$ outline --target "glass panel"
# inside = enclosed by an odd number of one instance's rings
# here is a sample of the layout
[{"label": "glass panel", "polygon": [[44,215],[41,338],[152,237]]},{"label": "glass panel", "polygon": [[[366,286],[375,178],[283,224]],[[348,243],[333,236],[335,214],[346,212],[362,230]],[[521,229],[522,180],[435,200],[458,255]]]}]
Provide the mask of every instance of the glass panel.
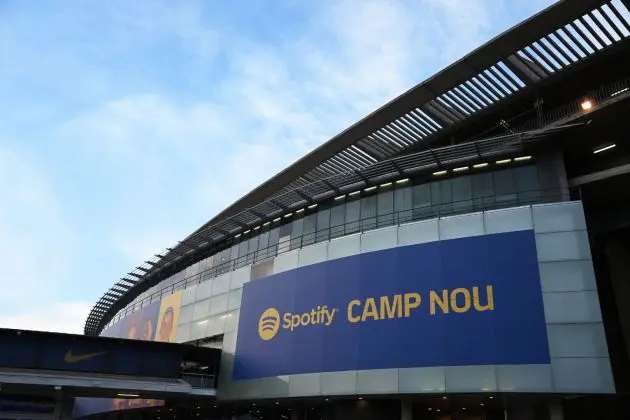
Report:
[{"label": "glass panel", "polygon": [[[235,266],[236,268],[240,268],[246,264],[246,257],[248,253],[248,241],[249,240],[245,239],[243,241],[238,244],[238,258],[236,259]],[[233,257],[233,254],[230,256]]]},{"label": "glass panel", "polygon": [[290,222],[280,226],[279,233],[278,254],[280,254],[289,250],[290,243],[291,229],[292,226]]},{"label": "glass panel", "polygon": [[398,224],[407,222],[411,221],[412,197],[412,187],[402,187],[398,188],[394,191],[394,204],[395,220]]},{"label": "glass panel", "polygon": [[474,207],[475,210],[480,210],[491,209],[494,204],[494,196],[492,174],[490,173],[480,173],[472,176],[472,187]]},{"label": "glass panel", "polygon": [[296,249],[301,247],[301,243],[303,232],[304,218],[302,217],[298,219],[295,219],[292,223],[290,249]]},{"label": "glass panel", "polygon": [[349,201],[345,203],[345,208],[346,212],[345,217],[346,224],[345,229],[345,235],[349,234],[354,233],[359,231],[360,207],[361,199],[354,199],[356,200]]},{"label": "glass panel", "polygon": [[258,250],[256,254],[256,261],[259,261],[266,258],[267,254],[269,251],[269,240],[270,232],[268,231],[266,232],[262,232],[260,235]]},{"label": "glass panel", "polygon": [[345,235],[345,213],[346,211],[345,206],[345,202],[341,201],[343,202],[339,202],[331,208],[331,219],[330,223],[331,229],[331,238],[339,237]]},{"label": "glass panel", "polygon": [[431,184],[429,183],[420,185],[416,185],[412,187],[413,216],[413,220],[416,220],[431,217],[433,213],[432,205],[431,192]]},{"label": "glass panel", "polygon": [[330,232],[330,209],[322,209],[321,207],[317,213],[317,230],[316,241],[318,242],[330,239],[329,238]]},{"label": "glass panel", "polygon": [[303,233],[302,246],[313,244],[315,242],[315,238],[317,218],[317,213],[312,213],[305,216],[304,218]]},{"label": "glass panel", "polygon": [[495,192],[495,201],[498,203],[517,203],[517,198],[516,185],[513,170],[503,170],[496,172],[492,172]]},{"label": "glass panel", "polygon": [[431,183],[431,195],[433,207],[433,211],[440,215],[448,214],[452,212],[452,205],[451,182],[450,180],[444,180]]},{"label": "glass panel", "polygon": [[361,198],[361,231],[373,229],[376,227],[377,200],[377,195],[372,195]]},{"label": "glass panel", "polygon": [[277,255],[277,251],[279,238],[279,228],[274,228],[269,231],[269,247],[265,256],[265,258],[268,258]]},{"label": "glass panel", "polygon": [[[517,192],[519,202],[526,203],[537,202],[540,198],[540,188],[537,168],[534,166],[530,166],[526,167],[515,168],[515,173]],[[555,194],[561,194],[561,191],[551,191]]]},{"label": "glass panel", "polygon": [[248,265],[253,263],[254,259],[258,246],[259,239],[259,235],[255,235],[249,239],[248,244],[248,252],[246,258],[246,264]]},{"label": "glass panel", "polygon": [[467,176],[451,179],[453,206],[453,211],[457,213],[460,212],[470,212],[473,206],[472,195],[471,177]]},{"label": "glass panel", "polygon": [[379,192],[377,196],[377,210],[378,214],[377,223],[377,227],[381,227],[388,226],[392,225],[394,220],[393,213],[394,209],[393,198],[394,194],[391,188],[388,190],[384,190]]}]

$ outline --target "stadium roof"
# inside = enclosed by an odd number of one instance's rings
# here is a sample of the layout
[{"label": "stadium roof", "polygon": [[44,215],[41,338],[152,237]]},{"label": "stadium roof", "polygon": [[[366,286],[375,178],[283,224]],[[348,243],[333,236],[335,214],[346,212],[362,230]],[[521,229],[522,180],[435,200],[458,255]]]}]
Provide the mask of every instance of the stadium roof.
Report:
[{"label": "stadium roof", "polygon": [[598,56],[627,47],[630,36],[630,0],[563,0],[507,31],[382,107],[302,158],[228,207],[186,239],[131,272],[107,292],[94,307],[85,324],[85,334],[97,335],[117,312],[143,292],[170,273],[169,268],[204,252],[240,232],[246,231],[288,212],[362,186],[475,157],[499,154],[525,147],[540,138],[565,127],[522,127],[505,135],[446,147],[435,148],[446,141],[452,142],[452,135],[506,106],[524,99],[541,86],[557,81],[573,69],[591,65]]}]

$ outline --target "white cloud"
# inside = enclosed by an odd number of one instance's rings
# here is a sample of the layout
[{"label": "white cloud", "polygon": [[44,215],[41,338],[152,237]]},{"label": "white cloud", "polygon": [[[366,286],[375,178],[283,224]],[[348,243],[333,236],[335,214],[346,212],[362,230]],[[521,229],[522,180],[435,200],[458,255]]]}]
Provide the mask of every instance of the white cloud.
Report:
[{"label": "white cloud", "polygon": [[59,301],[44,305],[17,310],[9,315],[0,315],[0,327],[5,328],[57,332],[76,334],[82,334],[85,321],[93,304],[90,302],[71,302]]}]

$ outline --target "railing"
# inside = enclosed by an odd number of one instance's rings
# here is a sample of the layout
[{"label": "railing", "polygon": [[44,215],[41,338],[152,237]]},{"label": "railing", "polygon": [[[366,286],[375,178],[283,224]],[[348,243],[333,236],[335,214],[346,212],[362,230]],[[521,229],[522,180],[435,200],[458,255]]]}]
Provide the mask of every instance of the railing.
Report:
[{"label": "railing", "polygon": [[211,389],[216,388],[216,381],[217,377],[213,374],[205,374],[193,373],[188,372],[182,374],[182,380],[188,383],[194,388],[198,388]]},{"label": "railing", "polygon": [[278,242],[236,258],[222,262],[201,272],[178,281],[157,291],[119,312],[115,318],[116,320],[164,296],[211,279],[247,265],[259,262],[295,249],[344,236],[363,232],[389,226],[399,225],[416,221],[481,211],[520,206],[565,201],[579,198],[578,191],[565,188],[539,189],[502,195],[496,194],[472,197],[468,199],[411,208],[351,221],[338,225],[303,234],[297,237],[280,239]]}]

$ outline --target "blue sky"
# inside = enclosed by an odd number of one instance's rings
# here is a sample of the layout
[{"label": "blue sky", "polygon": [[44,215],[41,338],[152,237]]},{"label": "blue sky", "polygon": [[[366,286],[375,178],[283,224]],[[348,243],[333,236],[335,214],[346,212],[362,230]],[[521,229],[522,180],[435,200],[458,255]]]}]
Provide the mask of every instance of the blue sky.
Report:
[{"label": "blue sky", "polygon": [[152,255],[186,236],[230,203],[339,131],[491,38],[551,4],[552,0],[243,0],[234,2],[157,0],[111,1],[0,0],[0,287],[0,326],[80,333],[90,306],[120,277]]}]

